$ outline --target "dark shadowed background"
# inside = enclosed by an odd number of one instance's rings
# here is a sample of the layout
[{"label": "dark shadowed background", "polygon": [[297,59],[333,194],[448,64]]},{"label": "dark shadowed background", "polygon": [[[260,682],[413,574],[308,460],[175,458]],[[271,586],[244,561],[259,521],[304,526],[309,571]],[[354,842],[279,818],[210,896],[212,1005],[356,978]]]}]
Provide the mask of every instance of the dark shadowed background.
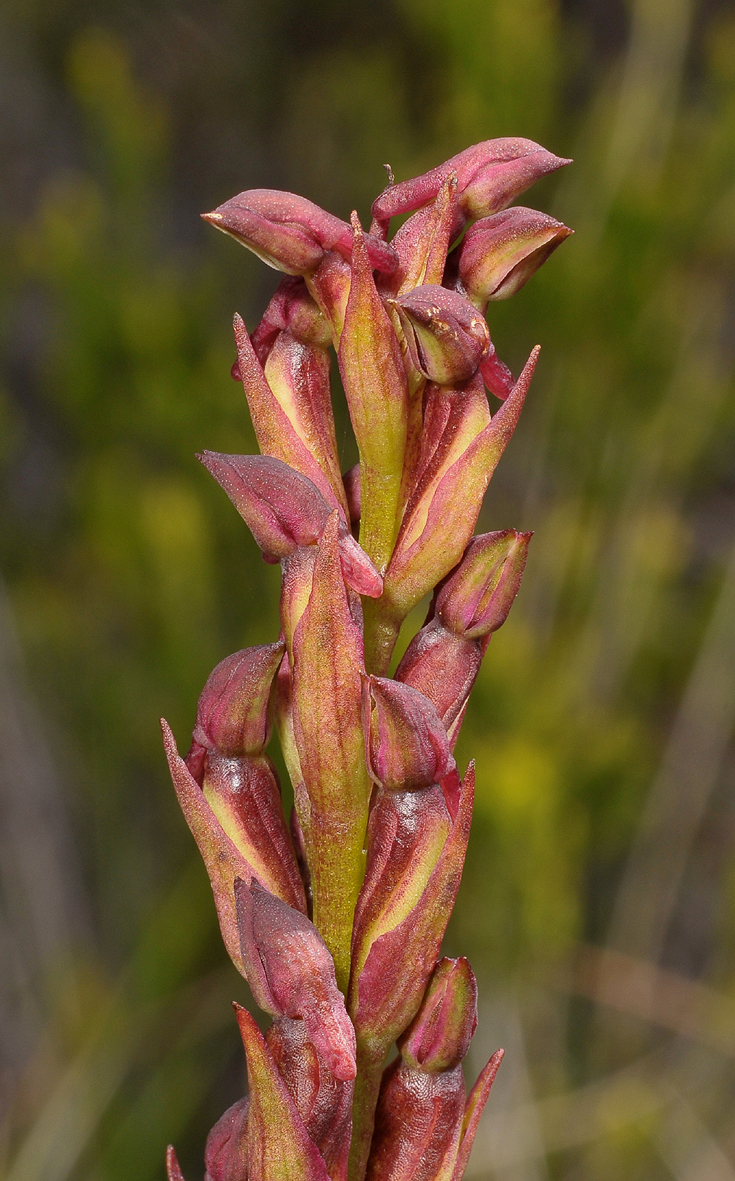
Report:
[{"label": "dark shadowed background", "polygon": [[[199,692],[212,665],[234,649],[276,637],[278,570],[262,564],[248,530],[194,457],[195,450],[255,451],[243,392],[230,378],[232,313],[239,309],[253,328],[278,277],[197,217],[246,187],[293,188],[341,215],[367,214],[389,162],[401,180],[488,136],[524,135],[577,162],[524,196],[577,231],[517,297],[491,307],[491,335],[516,373],[534,343],[544,346],[524,418],[489,489],[480,526],[536,531],[518,604],[490,647],[457,754],[478,759],[478,805],[468,864],[446,950],[471,956],[483,996],[471,1072],[501,1043],[508,1052],[467,1175],[497,1181],[733,1181],[735,1177],[735,350],[735,7],[720,0],[136,0],[5,0],[0,17],[0,499],[0,883],[0,1169],[9,1181],[147,1181],[162,1177],[164,1145],[174,1139],[189,1181],[201,1177],[205,1131],[244,1088],[244,1066],[229,1002],[249,995],[221,948],[207,879],[168,782],[156,719],[165,713],[185,749]],[[341,427],[345,466],[353,445]]]}]

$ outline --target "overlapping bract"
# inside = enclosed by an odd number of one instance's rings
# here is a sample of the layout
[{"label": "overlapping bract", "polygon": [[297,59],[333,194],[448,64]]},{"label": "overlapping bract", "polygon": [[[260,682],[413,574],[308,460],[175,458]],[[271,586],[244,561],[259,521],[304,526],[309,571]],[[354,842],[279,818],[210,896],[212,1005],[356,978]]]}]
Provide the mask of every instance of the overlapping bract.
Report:
[{"label": "overlapping bract", "polygon": [[[265,560],[282,565],[281,638],[223,659],[205,684],[186,760],[163,722],[165,748],[179,801],[207,866],[226,947],[261,1009],[274,1019],[264,1036],[246,1009],[235,1007],[248,1068],[249,1095],[229,1108],[211,1131],[205,1153],[206,1181],[460,1181],[502,1051],[493,1056],[467,1099],[460,1067],[476,1025],[476,984],[468,961],[438,958],[461,876],[472,814],[474,767],[460,777],[452,751],[490,635],[503,624],[519,588],[531,534],[505,530],[472,537],[487,484],[518,420],[538,356],[535,349],[517,380],[498,356],[483,315],[489,302],[514,294],[571,231],[542,213],[509,204],[537,179],[567,163],[528,140],[508,139],[478,143],[422,177],[390,186],[375,202],[370,234],[353,214],[351,226],[297,195],[256,189],[239,195],[204,217],[286,274],[251,337],[237,316],[235,377],[243,382],[261,455],[200,455],[249,527]],[[335,350],[361,463],[341,476],[330,393],[330,346]],[[393,677],[388,675],[395,641],[408,612],[433,591],[427,622],[409,645]],[[266,752],[274,720],[293,787],[294,810],[285,818],[276,772]],[[170,1181],[183,1180],[172,1148],[167,1159]],[[388,243],[390,217],[411,214]],[[503,403],[492,413],[485,388]],[[393,1042],[399,1056],[384,1068]]]}]

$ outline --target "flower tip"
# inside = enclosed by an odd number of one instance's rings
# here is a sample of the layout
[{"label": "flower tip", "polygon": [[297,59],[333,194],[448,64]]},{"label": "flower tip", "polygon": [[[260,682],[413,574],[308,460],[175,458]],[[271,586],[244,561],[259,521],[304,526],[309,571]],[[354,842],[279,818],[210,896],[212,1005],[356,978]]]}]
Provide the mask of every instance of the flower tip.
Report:
[{"label": "flower tip", "polygon": [[216,225],[224,220],[221,213],[216,212],[207,212],[200,214],[201,219]]},{"label": "flower tip", "polygon": [[178,758],[178,751],[176,741],[170,726],[165,718],[160,718],[160,725],[163,737],[164,748],[168,759]]},{"label": "flower tip", "polygon": [[184,1181],[183,1175],[181,1170],[175,1150],[173,1145],[168,1145],[166,1152],[166,1166],[168,1181]]}]

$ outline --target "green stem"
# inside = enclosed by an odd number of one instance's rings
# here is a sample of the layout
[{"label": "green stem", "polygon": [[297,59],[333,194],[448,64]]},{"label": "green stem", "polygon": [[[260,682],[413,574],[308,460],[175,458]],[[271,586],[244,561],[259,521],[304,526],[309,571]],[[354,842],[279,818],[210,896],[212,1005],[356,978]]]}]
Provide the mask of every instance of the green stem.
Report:
[{"label": "green stem", "polygon": [[375,1114],[386,1053],[385,1047],[377,1050],[358,1043],[357,1060],[357,1076],[355,1082],[353,1106],[353,1127],[348,1172],[348,1181],[363,1181],[366,1171],[374,1127]]},{"label": "green stem", "polygon": [[364,640],[364,660],[367,673],[387,677],[393,652],[405,615],[389,605],[384,596],[379,599],[363,598]]}]

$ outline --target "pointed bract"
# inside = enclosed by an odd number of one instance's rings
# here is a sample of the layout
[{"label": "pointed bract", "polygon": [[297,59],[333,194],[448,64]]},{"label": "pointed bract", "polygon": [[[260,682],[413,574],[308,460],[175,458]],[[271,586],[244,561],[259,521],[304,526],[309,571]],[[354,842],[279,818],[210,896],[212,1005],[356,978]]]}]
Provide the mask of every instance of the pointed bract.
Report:
[{"label": "pointed bract", "polygon": [[446,575],[459,560],[471,536],[489,480],[516,426],[538,355],[535,348],[510,396],[485,427],[458,456],[452,446],[440,466],[435,464],[424,480],[424,487],[409,506],[385,579],[385,593],[405,614]]},{"label": "pointed bract", "polygon": [[[372,896],[355,915],[355,961],[350,993],[350,1009],[358,1040],[388,1047],[406,1028],[417,1012],[434,966],[460,881],[469,832],[474,794],[474,769],[471,764],[463,783],[459,811],[432,867],[426,872],[426,859],[419,858],[408,868],[401,903],[392,898],[387,884],[394,872],[379,874]],[[420,840],[425,842],[425,834],[420,832]],[[425,885],[420,881],[425,872]],[[388,865],[395,859],[389,856]]]},{"label": "pointed bract", "polygon": [[469,1159],[480,1118],[504,1055],[504,1051],[501,1049],[495,1052],[481,1073],[467,1100],[463,1121],[459,1148],[450,1181],[462,1181]]},{"label": "pointed bract", "polygon": [[[394,856],[395,835],[389,831],[375,844],[387,846],[386,854],[379,847],[375,853],[376,873],[365,877],[374,887],[366,892],[363,909],[356,912],[353,966],[348,1006],[356,1032],[358,1051],[358,1075],[356,1092],[360,1097],[359,1109],[356,1103],[351,1156],[353,1175],[360,1176],[368,1158],[382,1066],[389,1046],[408,1026],[418,1010],[436,961],[460,882],[469,833],[474,793],[474,767],[470,765],[463,783],[455,819],[432,868],[427,857],[417,857],[409,872],[399,905],[395,905],[384,885],[394,876],[391,866],[402,863],[405,853]],[[437,787],[402,799],[415,799],[439,791]],[[396,795],[385,792],[386,802],[395,807]],[[427,868],[431,869],[423,884],[420,879]],[[412,906],[412,894],[419,896]]]},{"label": "pointed bract", "polygon": [[[343,500],[339,487],[333,483],[332,459],[322,468],[320,460],[331,445],[330,421],[321,422],[315,440],[310,437],[307,427],[325,397],[325,390],[312,382],[305,394],[294,403],[291,381],[277,381],[275,393],[268,383],[242,319],[236,314],[233,324],[238,355],[237,368],[247,399],[259,447],[263,456],[271,456],[282,461],[311,480],[331,507],[337,507],[344,511]],[[324,370],[323,359],[316,365]],[[275,335],[271,343],[275,347]]]},{"label": "pointed bract", "polygon": [[451,242],[451,231],[455,220],[457,177],[450,173],[443,183],[436,197],[431,204],[409,218],[397,232],[391,243],[399,259],[399,268],[391,277],[381,277],[380,288],[385,295],[402,294],[422,285],[441,283]]},{"label": "pointed bract", "polygon": [[277,772],[270,759],[264,755],[233,758],[211,750],[206,754],[202,784],[203,795],[219,825],[250,864],[258,880],[299,910],[305,911],[306,903],[303,885],[285,821]]},{"label": "pointed bract", "polygon": [[295,798],[303,829],[314,894],[314,921],[335,959],[338,983],[345,988],[349,971],[349,947],[354,907],[364,870],[363,848],[371,786],[365,764],[361,706],[362,638],[354,617],[338,559],[337,539],[338,519],[334,513],[324,532],[318,550],[308,604],[295,631],[293,645],[293,730],[308,803]]},{"label": "pointed bract", "polygon": [[385,568],[391,553],[398,525],[397,517],[406,440],[408,409],[408,385],[400,348],[393,326],[377,291],[365,245],[364,235],[355,214],[351,286],[338,353],[339,365],[360,457],[361,481],[361,507],[360,544],[381,572]]},{"label": "pointed bract", "polygon": [[210,879],[223,938],[228,952],[238,970],[244,974],[235,906],[234,883],[237,878],[248,880],[255,878],[274,893],[284,894],[289,903],[305,906],[302,888],[277,853],[273,857],[270,839],[256,812],[248,818],[253,836],[248,849],[252,859],[241,852],[219,823],[199,784],[194,780],[183,759],[179,757],[173,735],[164,719],[161,723],[165,749],[176,794],[188,825],[197,843]]},{"label": "pointed bract", "polygon": [[264,374],[270,388],[303,446],[329,482],[330,496],[326,498],[332,507],[338,506],[346,519],[346,507],[339,465],[330,390],[330,357],[326,350],[300,342],[288,331],[283,331],[274,343],[265,365]]},{"label": "pointed bract", "polygon": [[166,1165],[168,1181],[185,1181],[180,1168],[177,1156],[173,1146],[169,1145],[166,1152]]},{"label": "pointed bract", "polygon": [[352,994],[353,998],[371,947],[381,936],[399,926],[422,899],[428,882],[441,856],[452,829],[452,821],[440,786],[417,792],[392,792],[381,788],[376,794],[371,811],[367,837],[368,858],[365,878],[356,907],[352,948]]}]

